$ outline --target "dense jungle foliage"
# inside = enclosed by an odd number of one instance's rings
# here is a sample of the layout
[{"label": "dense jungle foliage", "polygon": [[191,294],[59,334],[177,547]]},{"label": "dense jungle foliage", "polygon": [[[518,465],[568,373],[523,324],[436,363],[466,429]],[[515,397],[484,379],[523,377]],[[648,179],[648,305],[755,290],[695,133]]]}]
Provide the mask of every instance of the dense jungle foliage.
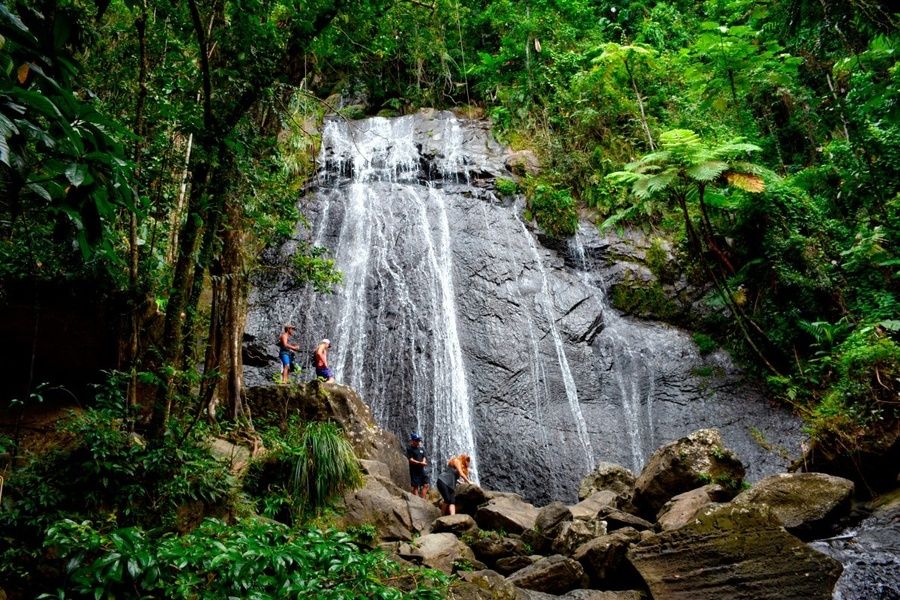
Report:
[{"label": "dense jungle foliage", "polygon": [[[312,0],[186,0],[31,0],[0,3],[0,300],[20,286],[86,281],[124,322],[117,376],[122,402],[78,417],[76,446],[22,469],[7,484],[7,494],[34,486],[37,493],[0,523],[3,542],[17,540],[0,563],[2,578],[28,581],[27,566],[49,551],[71,558],[72,577],[52,579],[62,595],[93,595],[100,585],[115,596],[125,585],[154,597],[226,597],[239,585],[290,586],[299,593],[319,583],[292,580],[234,565],[225,579],[204,583],[192,576],[233,556],[264,550],[290,561],[361,560],[335,567],[347,585],[382,585],[359,576],[364,568],[388,577],[389,566],[361,551],[351,535],[249,520],[232,530],[212,520],[180,539],[171,511],[190,499],[233,505],[234,486],[201,456],[195,414],[205,414],[249,428],[241,398],[240,343],[250,277],[260,269],[259,252],[304,222],[295,202],[317,152],[317,127],[325,113],[396,115],[431,105],[491,119],[499,140],[540,157],[542,171],[500,186],[526,194],[529,214],[551,236],[573,235],[580,215],[604,227],[638,227],[661,239],[673,239],[684,276],[709,291],[702,301],[715,309],[697,337],[707,345],[724,344],[767,379],[772,393],[806,417],[813,440],[854,451],[897,423],[900,382],[898,279],[900,224],[900,16],[878,0],[636,0],[623,3],[605,0]],[[306,246],[296,260],[294,276],[324,292],[341,280],[323,250]],[[290,514],[311,496],[286,478],[277,498],[251,496],[245,513]],[[89,475],[104,484],[86,496],[72,493],[86,475],[68,475],[86,465],[104,469]],[[43,382],[31,375],[25,388],[12,392],[22,405],[39,400]],[[189,536],[218,540],[224,550],[215,556],[202,553]],[[15,456],[15,439],[0,438],[0,450]],[[296,457],[305,443],[293,438],[284,452]],[[330,559],[316,549],[336,547]]]}]

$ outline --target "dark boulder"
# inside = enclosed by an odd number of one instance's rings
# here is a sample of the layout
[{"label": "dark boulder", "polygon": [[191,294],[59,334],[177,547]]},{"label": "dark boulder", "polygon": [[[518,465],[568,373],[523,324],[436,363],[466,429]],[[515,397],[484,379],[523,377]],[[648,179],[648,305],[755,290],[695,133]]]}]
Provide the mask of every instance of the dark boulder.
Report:
[{"label": "dark boulder", "polygon": [[550,594],[562,594],[571,590],[583,587],[584,571],[578,562],[561,555],[554,555],[542,559],[527,567],[514,573],[506,579],[518,587]]}]

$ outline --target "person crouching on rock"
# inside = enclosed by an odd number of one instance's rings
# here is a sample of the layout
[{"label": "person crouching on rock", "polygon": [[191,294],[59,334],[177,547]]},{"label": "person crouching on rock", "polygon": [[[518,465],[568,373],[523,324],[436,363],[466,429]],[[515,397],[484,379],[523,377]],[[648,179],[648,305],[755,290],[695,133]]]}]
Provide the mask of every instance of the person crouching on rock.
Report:
[{"label": "person crouching on rock", "polygon": [[444,515],[452,515],[456,514],[456,487],[458,482],[471,483],[468,476],[471,459],[468,454],[462,454],[456,457],[452,457],[448,462],[446,467],[437,480],[437,487],[442,497],[441,510]]},{"label": "person crouching on rock", "polygon": [[429,487],[429,483],[425,468],[427,464],[424,447],[422,447],[422,437],[417,433],[412,433],[406,451],[409,463],[409,471],[412,489],[413,494],[425,498]]}]

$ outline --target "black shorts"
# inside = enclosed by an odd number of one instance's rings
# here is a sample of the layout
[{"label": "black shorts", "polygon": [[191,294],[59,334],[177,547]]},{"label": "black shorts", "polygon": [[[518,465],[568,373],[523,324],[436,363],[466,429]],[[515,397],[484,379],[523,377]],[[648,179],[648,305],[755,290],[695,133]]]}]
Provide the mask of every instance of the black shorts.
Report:
[{"label": "black shorts", "polygon": [[452,487],[447,485],[440,477],[437,481],[437,488],[443,499],[446,504],[455,504],[456,487],[454,484]]},{"label": "black shorts", "polygon": [[428,477],[424,471],[416,473],[411,471],[410,476],[412,486],[416,487],[420,487],[428,485],[429,481]]}]

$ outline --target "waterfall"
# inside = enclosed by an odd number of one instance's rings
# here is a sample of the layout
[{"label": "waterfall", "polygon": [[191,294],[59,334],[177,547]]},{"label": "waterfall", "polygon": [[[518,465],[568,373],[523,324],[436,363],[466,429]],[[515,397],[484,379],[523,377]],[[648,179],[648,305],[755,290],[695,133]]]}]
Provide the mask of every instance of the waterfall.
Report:
[{"label": "waterfall", "polygon": [[566,397],[572,414],[577,436],[583,450],[588,473],[594,469],[595,461],[586,422],[582,412],[575,383],[556,322],[557,316],[552,304],[552,299],[550,295],[546,270],[535,245],[534,240],[521,221],[519,221],[523,234],[528,242],[532,257],[540,276],[540,292],[536,297],[547,323],[552,339],[563,382]]},{"label": "waterfall", "polygon": [[[441,465],[451,456],[467,452],[472,458],[472,478],[477,481],[478,467],[471,401],[458,330],[446,196],[438,183],[425,183],[411,120],[375,118],[353,123],[331,120],[325,124],[320,159],[323,171],[318,192],[318,219],[314,227],[314,244],[328,246],[344,279],[334,296],[320,299],[320,307],[310,310],[307,296],[293,312],[301,315],[302,330],[321,329],[320,337],[330,337],[333,345],[330,358],[337,381],[359,390],[370,405],[377,420],[403,438],[413,429],[425,434],[431,465]],[[435,135],[448,150],[437,165],[440,179],[455,180],[466,168],[457,122],[447,119],[445,128]]]},{"label": "waterfall", "polygon": [[[318,178],[299,202],[311,225],[268,255],[272,273],[282,273],[298,243],[324,247],[344,277],[332,294],[320,294],[279,274],[257,282],[251,296],[247,335],[263,344],[288,320],[298,325],[298,345],[308,353],[323,337],[333,340],[328,359],[339,384],[352,385],[371,408],[376,422],[405,441],[412,430],[423,434],[433,480],[449,457],[465,452],[473,457],[473,475],[491,489],[518,492],[531,501],[574,500],[579,482],[600,459],[639,469],[655,447],[702,427],[720,427],[726,441],[762,475],[783,467],[783,457],[761,450],[749,432],[751,426],[764,432],[771,445],[788,445],[798,429],[792,420],[772,411],[740,382],[727,357],[701,358],[688,333],[670,326],[624,316],[609,306],[603,277],[622,268],[609,251],[611,242],[585,224],[567,249],[554,239],[548,243],[522,219],[521,198],[496,196],[494,180],[511,176],[505,164],[507,153],[482,122],[461,120],[446,112],[423,111],[394,119],[327,120],[323,127]],[[270,384],[276,369],[247,366],[244,377],[248,385]]]}]

